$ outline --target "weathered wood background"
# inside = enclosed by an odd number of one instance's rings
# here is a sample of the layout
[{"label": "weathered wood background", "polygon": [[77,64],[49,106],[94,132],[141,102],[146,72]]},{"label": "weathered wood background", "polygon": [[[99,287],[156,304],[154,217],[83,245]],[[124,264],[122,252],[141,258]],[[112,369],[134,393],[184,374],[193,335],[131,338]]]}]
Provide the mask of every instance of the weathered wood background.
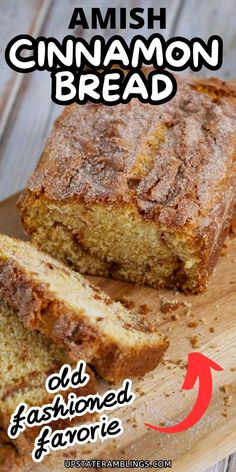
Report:
[{"label": "weathered wood background", "polygon": [[[236,0],[221,1],[217,0],[155,0],[151,1],[139,0],[134,1],[116,0],[111,1],[103,0],[92,1],[88,0],[13,0],[0,0],[0,201],[23,187],[34,168],[42,150],[51,125],[55,118],[61,111],[61,107],[52,103],[50,99],[50,75],[46,72],[35,72],[24,75],[13,72],[5,63],[4,54],[5,48],[10,39],[17,34],[26,33],[36,35],[54,36],[59,39],[68,33],[68,26],[73,8],[81,5],[89,13],[91,6],[98,6],[104,10],[109,6],[138,7],[167,7],[167,30],[160,32],[167,37],[173,35],[182,35],[190,38],[196,36],[206,39],[212,34],[218,34],[222,36],[224,43],[224,61],[222,69],[216,73],[223,78],[228,79],[236,77]],[[206,472],[236,472],[236,455],[232,455],[211,468]],[[86,30],[80,30],[78,34],[87,37],[93,32]],[[147,36],[149,33],[145,27],[139,33]],[[210,71],[202,70],[202,75],[212,75]],[[128,31],[116,31],[127,37]],[[114,34],[114,31],[109,32],[100,31],[100,34]],[[133,35],[138,30],[132,30]]]}]

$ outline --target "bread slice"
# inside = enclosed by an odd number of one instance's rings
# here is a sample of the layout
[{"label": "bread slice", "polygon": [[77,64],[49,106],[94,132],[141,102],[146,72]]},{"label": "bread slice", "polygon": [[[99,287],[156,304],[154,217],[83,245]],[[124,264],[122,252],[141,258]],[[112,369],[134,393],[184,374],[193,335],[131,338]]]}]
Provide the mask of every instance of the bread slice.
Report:
[{"label": "bread slice", "polygon": [[[29,460],[30,456],[29,452],[33,449],[34,440],[39,433],[40,427],[27,428],[16,440],[11,440],[7,435],[7,431],[11,415],[15,410],[17,406],[20,402],[25,402],[31,406],[39,406],[52,401],[54,395],[47,393],[45,386],[45,380],[50,373],[57,372],[64,363],[72,363],[63,347],[48,341],[35,331],[26,330],[20,320],[15,311],[0,300],[0,445],[0,470],[5,472],[16,470]],[[78,396],[92,394],[96,393],[96,384],[94,375],[91,369],[87,368],[90,378],[89,382],[83,387],[73,390]],[[52,427],[57,428],[69,427],[70,422],[61,420],[50,424]],[[60,392],[64,396],[68,395],[69,391]],[[83,420],[77,418],[77,422]]]},{"label": "bread slice", "polygon": [[38,330],[58,343],[63,343],[74,359],[83,359],[95,366],[100,375],[109,380],[116,380],[131,376],[139,376],[152,369],[158,364],[168,346],[168,340],[140,316],[131,313],[120,303],[114,302],[103,293],[88,283],[85,278],[51,257],[39,251],[31,244],[0,235],[0,296],[12,307],[16,310],[25,327]]},{"label": "bread slice", "polygon": [[82,106],[75,104],[67,106],[55,124],[39,164],[19,202],[23,224],[37,246],[72,266],[81,273],[108,276],[154,287],[178,288],[190,292],[198,292],[203,290],[213,269],[231,224],[236,200],[235,156],[236,152],[236,87],[216,79],[202,79],[177,77],[178,87],[176,96],[167,103],[155,106],[133,99],[130,103],[111,106],[89,103]]}]

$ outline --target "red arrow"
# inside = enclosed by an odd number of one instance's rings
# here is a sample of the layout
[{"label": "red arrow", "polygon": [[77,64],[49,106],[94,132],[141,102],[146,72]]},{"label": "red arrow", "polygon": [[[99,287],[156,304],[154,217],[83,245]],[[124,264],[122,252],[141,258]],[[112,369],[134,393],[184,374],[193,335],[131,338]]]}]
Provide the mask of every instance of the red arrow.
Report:
[{"label": "red arrow", "polygon": [[210,402],[212,394],[212,375],[211,368],[217,371],[222,371],[223,369],[217,364],[207,357],[200,353],[193,352],[188,354],[188,366],[185,380],[182,386],[182,389],[189,390],[193,388],[196,382],[197,378],[199,378],[199,389],[197,398],[194,406],[192,410],[184,420],[178,424],[170,427],[165,427],[163,428],[144,423],[146,426],[156,431],[167,433],[176,433],[184,431],[190,428],[200,420],[206,411]]}]

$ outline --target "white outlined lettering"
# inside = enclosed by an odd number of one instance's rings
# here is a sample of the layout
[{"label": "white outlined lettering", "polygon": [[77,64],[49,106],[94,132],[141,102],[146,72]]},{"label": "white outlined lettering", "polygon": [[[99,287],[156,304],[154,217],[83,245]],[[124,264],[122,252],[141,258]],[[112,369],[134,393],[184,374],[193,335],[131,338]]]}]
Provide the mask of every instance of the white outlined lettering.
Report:
[{"label": "white outlined lettering", "polygon": [[[176,81],[171,71],[183,71],[188,67],[197,72],[204,66],[212,70],[219,69],[222,63],[223,53],[223,42],[219,36],[211,36],[207,43],[197,37],[190,40],[179,36],[165,40],[161,34],[153,34],[147,39],[137,34],[128,45],[121,36],[115,35],[107,41],[101,36],[95,35],[89,43],[83,39],[67,35],[60,44],[54,37],[48,38],[40,37],[35,39],[27,35],[20,35],[9,42],[5,53],[6,61],[10,67],[19,72],[31,72],[35,70],[46,70],[51,72],[52,84],[51,99],[58,104],[69,104],[74,102],[83,104],[89,101],[111,105],[128,102],[135,97],[144,103],[159,104],[169,101],[175,95],[177,88]],[[152,70],[145,78],[141,70],[143,65],[154,65],[156,76],[154,81]],[[129,71],[127,75],[117,68],[111,76],[111,68],[115,65]],[[23,48],[31,50],[28,58],[22,54]]]}]

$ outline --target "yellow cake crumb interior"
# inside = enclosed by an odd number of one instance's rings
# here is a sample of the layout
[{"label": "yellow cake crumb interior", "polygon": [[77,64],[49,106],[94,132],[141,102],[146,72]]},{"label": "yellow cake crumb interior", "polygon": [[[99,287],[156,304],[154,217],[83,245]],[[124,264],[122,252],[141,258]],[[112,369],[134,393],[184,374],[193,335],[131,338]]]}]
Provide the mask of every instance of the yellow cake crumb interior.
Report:
[{"label": "yellow cake crumb interior", "polygon": [[25,223],[29,218],[33,241],[37,246],[72,266],[77,271],[94,275],[110,276],[156,287],[178,287],[178,281],[182,288],[189,287],[192,291],[198,283],[199,266],[200,262],[199,249],[196,245],[194,238],[182,232],[168,230],[154,222],[148,221],[129,208],[106,207],[101,204],[91,205],[87,208],[81,204],[65,204],[61,205],[47,201],[42,198],[33,200],[32,204],[25,214]]}]

